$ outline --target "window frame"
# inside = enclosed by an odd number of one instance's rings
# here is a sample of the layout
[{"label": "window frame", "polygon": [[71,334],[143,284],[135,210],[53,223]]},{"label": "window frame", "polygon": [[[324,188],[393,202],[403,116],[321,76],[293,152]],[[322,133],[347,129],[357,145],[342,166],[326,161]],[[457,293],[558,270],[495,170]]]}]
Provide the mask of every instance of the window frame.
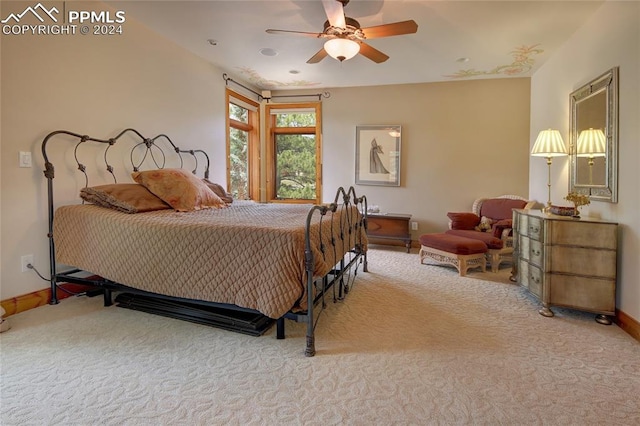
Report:
[{"label": "window frame", "polygon": [[[321,102],[311,102],[309,103],[279,104],[267,104],[265,107],[265,132],[267,137],[266,150],[266,198],[268,202],[279,203],[305,204],[311,202],[315,204],[320,204],[322,199],[322,134],[321,130],[322,126]],[[284,135],[305,134],[314,134],[316,142],[315,150],[316,168],[316,176],[315,180],[316,186],[314,199],[280,199],[276,198],[276,164],[275,137],[282,134]],[[316,117],[316,123],[314,127],[280,127],[276,126],[276,114],[272,111],[283,110],[287,110],[287,112],[294,112],[297,110],[310,112],[309,109],[313,109]]]},{"label": "window frame", "polygon": [[[231,178],[231,163],[230,159],[231,147],[231,128],[248,132],[248,136],[247,140],[248,148],[247,156],[248,160],[248,196],[250,200],[260,201],[260,104],[242,95],[227,88],[225,91],[226,125],[226,161],[227,191],[230,192]],[[255,108],[255,111],[249,109],[247,124],[230,118],[230,111],[229,104],[233,102],[233,98],[241,103],[245,103]],[[235,104],[244,108],[244,105]]]}]

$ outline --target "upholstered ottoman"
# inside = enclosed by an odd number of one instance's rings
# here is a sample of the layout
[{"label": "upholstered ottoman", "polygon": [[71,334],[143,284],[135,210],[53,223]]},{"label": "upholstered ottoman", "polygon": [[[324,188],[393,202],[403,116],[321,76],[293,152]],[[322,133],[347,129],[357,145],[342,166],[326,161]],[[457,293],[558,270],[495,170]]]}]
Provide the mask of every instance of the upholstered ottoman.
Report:
[{"label": "upholstered ottoman", "polygon": [[421,264],[426,257],[438,262],[455,266],[458,270],[460,276],[465,276],[469,268],[480,267],[483,273],[486,271],[486,260],[485,255],[488,249],[486,244],[482,241],[445,233],[437,233],[433,234],[425,234],[419,237],[421,248],[419,254]]},{"label": "upholstered ottoman", "polygon": [[487,245],[486,257],[488,262],[490,262],[492,272],[498,272],[500,263],[504,261],[511,261],[512,259],[513,247],[504,247],[504,240],[496,237],[490,232],[481,232],[470,230],[449,230],[445,233],[462,237],[480,240]]}]

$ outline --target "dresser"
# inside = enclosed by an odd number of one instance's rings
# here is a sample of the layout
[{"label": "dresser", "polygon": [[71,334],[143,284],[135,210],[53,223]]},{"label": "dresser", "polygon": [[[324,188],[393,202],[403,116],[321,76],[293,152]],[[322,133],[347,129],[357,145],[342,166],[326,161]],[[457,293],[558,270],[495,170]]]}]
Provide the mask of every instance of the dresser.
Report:
[{"label": "dresser", "polygon": [[411,215],[390,213],[388,214],[381,214],[367,213],[367,235],[370,243],[375,244],[375,243],[384,244],[391,240],[399,241],[403,242],[409,253],[411,246],[411,240],[410,223]]},{"label": "dresser", "polygon": [[542,302],[542,307],[538,312],[544,316],[553,317],[552,305],[596,313],[596,321],[603,324],[611,324],[610,316],[615,316],[616,270],[618,227],[616,223],[586,217],[578,218],[559,216],[544,213],[538,210],[514,210],[513,217],[514,241],[514,275],[517,282]]}]

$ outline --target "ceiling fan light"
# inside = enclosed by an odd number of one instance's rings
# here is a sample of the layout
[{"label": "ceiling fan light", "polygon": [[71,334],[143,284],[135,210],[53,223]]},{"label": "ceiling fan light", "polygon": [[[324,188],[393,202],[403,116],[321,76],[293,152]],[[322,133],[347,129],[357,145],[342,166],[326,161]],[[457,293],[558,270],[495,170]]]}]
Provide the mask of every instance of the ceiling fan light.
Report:
[{"label": "ceiling fan light", "polygon": [[324,44],[324,48],[328,55],[340,61],[341,62],[352,58],[358,53],[360,49],[360,44],[352,40],[344,38],[335,38],[329,40]]}]

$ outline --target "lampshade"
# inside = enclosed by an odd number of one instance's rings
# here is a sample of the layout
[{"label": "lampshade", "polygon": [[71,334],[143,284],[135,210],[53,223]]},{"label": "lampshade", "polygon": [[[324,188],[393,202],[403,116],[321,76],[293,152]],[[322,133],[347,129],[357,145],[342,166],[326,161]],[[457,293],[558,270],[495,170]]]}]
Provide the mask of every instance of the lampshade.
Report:
[{"label": "lampshade", "polygon": [[591,128],[580,132],[577,142],[577,157],[604,157],[606,154],[606,138],[603,131],[600,129],[595,129]]},{"label": "lampshade", "polygon": [[551,157],[568,155],[566,147],[558,130],[547,129],[540,132],[532,149],[531,154],[533,156]]},{"label": "lampshade", "polygon": [[343,38],[334,38],[329,40],[324,44],[324,48],[327,53],[332,57],[342,62],[342,61],[350,59],[356,55],[359,51],[360,47],[359,43],[349,39]]}]

